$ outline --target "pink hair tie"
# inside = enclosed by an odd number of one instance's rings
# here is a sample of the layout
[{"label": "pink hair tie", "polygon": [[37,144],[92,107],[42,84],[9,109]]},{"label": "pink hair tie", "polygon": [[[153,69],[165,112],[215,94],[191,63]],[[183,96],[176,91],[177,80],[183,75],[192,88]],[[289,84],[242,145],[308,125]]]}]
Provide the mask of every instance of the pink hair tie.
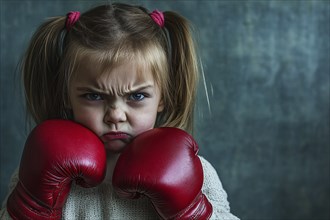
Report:
[{"label": "pink hair tie", "polygon": [[76,22],[80,17],[80,12],[78,11],[72,11],[67,14],[66,27],[67,31],[71,31],[70,30]]},{"label": "pink hair tie", "polygon": [[164,26],[165,25],[163,12],[156,10],[154,10],[151,14],[150,12],[150,16],[154,21],[154,22],[160,26],[162,29]]}]

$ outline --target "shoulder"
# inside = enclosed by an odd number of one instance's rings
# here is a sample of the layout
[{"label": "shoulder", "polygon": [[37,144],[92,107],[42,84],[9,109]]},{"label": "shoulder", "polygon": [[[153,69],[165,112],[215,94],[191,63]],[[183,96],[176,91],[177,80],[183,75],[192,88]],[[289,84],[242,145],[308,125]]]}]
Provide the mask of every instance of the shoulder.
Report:
[{"label": "shoulder", "polygon": [[228,202],[227,198],[227,194],[223,187],[217,172],[213,166],[212,167],[211,163],[204,158],[200,156],[200,159],[203,167],[204,175],[204,181],[202,190],[211,203],[213,207],[213,210],[215,213],[220,212],[230,212],[229,202]]},{"label": "shoulder", "polygon": [[205,157],[199,156],[200,160],[202,164],[204,172],[205,171],[210,172],[217,175],[217,173],[215,169],[211,164],[211,163],[204,158]]},{"label": "shoulder", "polygon": [[206,190],[219,190],[223,191],[223,194],[227,197],[226,193],[223,189],[223,187],[218,174],[214,167],[212,166],[210,162],[205,159],[204,157],[200,156],[199,156],[203,169],[204,176],[204,180],[203,189]]},{"label": "shoulder", "polygon": [[204,158],[200,156],[199,156],[201,163],[203,167],[204,176],[204,180],[203,184],[202,191],[206,196],[212,205],[213,209],[213,213],[211,219],[223,219],[238,220],[238,218],[232,214],[230,212],[230,208],[229,203],[227,199],[227,194],[223,187],[217,172],[213,166],[212,167],[211,163]]},{"label": "shoulder", "polygon": [[207,161],[204,157],[200,156],[199,157],[203,168],[204,176],[204,183],[213,185],[214,183],[217,187],[221,187],[222,189],[222,184],[219,177],[217,172],[216,170],[209,161]]}]

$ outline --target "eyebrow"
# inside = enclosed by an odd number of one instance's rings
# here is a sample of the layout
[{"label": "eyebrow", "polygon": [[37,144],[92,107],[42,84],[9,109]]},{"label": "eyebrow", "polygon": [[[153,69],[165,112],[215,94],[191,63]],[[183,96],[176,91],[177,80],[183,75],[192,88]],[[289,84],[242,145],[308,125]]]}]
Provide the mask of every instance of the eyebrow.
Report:
[{"label": "eyebrow", "polygon": [[[77,87],[76,89],[77,91],[88,92],[93,92],[101,94],[111,94],[111,93],[104,91],[104,90],[92,87],[84,86],[86,87],[82,86],[81,87]],[[143,85],[141,86],[137,86],[137,87],[132,89],[132,90],[125,91],[124,94],[128,94],[136,92],[153,87],[153,85]]]}]

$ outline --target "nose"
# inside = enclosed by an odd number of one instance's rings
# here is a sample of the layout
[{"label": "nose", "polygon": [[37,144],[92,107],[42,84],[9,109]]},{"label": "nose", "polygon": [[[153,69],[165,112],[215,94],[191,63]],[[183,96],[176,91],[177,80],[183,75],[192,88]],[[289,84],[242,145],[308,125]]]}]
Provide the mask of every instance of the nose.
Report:
[{"label": "nose", "polygon": [[118,124],[118,123],[126,121],[126,116],[125,111],[121,108],[117,106],[111,106],[107,108],[106,113],[104,117],[104,122],[107,124]]}]

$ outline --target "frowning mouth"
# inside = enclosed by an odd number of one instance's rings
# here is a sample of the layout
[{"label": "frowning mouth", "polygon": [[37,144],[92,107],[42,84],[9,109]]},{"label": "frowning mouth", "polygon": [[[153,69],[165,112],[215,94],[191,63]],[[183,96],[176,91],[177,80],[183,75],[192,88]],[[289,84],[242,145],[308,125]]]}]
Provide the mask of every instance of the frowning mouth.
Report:
[{"label": "frowning mouth", "polygon": [[122,140],[126,142],[127,140],[128,142],[128,138],[129,140],[131,136],[129,134],[122,132],[110,132],[106,134],[102,136],[101,135],[101,139],[103,142],[107,142],[117,140]]}]

